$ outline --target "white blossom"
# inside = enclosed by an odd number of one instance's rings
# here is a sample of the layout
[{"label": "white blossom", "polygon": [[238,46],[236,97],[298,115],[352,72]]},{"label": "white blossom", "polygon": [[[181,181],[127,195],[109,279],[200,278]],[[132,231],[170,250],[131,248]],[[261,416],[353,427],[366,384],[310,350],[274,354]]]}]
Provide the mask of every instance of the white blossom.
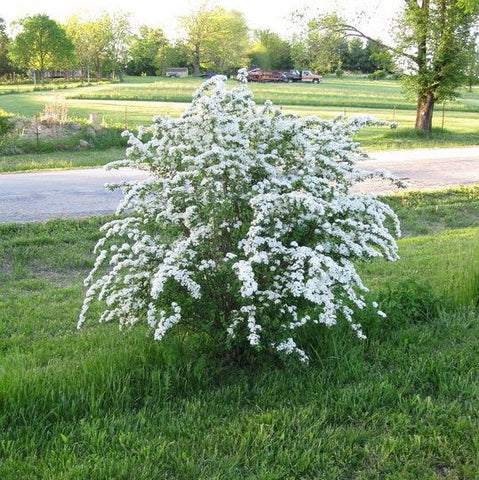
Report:
[{"label": "white blossom", "polygon": [[[353,193],[353,184],[376,175],[396,181],[386,172],[363,172],[359,162],[367,156],[351,138],[352,133],[367,125],[382,124],[369,116],[329,120],[285,114],[270,102],[258,109],[246,84],[227,90],[224,77],[216,76],[204,83],[194,95],[192,103],[178,119],[156,116],[151,126],[139,128],[137,135],[127,131],[129,144],[126,160],[112,164],[111,169],[126,165],[150,172],[147,179],[119,185],[124,195],[117,211],[118,217],[102,226],[103,236],[95,247],[96,261],[84,284],[88,287],[77,326],[84,324],[94,298],[105,302],[100,321],[118,321],[120,327],[129,327],[144,321],[158,341],[175,325],[182,322],[196,331],[206,330],[219,338],[256,348],[270,348],[283,355],[294,355],[304,362],[308,360],[306,352],[297,346],[293,334],[309,323],[332,326],[343,318],[360,339],[366,336],[354,318],[354,310],[364,308],[366,287],[356,271],[355,261],[383,257],[391,261],[398,259],[395,238],[400,233],[398,220],[391,208],[375,198]],[[377,304],[372,303],[379,316],[384,316]],[[385,226],[390,220],[393,227],[391,233]]]}]

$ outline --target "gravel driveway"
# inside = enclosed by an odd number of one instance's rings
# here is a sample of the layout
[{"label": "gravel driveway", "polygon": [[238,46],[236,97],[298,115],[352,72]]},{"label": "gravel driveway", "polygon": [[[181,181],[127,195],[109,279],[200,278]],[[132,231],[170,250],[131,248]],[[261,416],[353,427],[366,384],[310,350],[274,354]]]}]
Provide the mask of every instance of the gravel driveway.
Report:
[{"label": "gravel driveway", "polygon": [[[47,171],[28,173],[0,174],[0,223],[40,221],[58,217],[80,217],[104,214],[114,212],[121,197],[121,191],[107,191],[104,187],[104,183],[133,179],[144,178],[146,174],[130,169],[123,169],[119,171],[106,171],[102,168],[88,169]],[[479,146],[466,148],[409,150],[377,152],[370,155],[371,159],[360,163],[365,170],[385,168],[410,184],[413,189],[437,188],[455,185],[479,183]],[[374,181],[358,185],[356,190],[365,193],[383,193],[399,190],[382,181]]]}]

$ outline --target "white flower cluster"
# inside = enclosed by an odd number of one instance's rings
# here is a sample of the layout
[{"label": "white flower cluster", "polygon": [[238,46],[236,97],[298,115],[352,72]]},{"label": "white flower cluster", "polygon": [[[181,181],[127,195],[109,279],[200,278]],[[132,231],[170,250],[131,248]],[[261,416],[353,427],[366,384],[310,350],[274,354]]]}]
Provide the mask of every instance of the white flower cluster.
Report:
[{"label": "white flower cluster", "polygon": [[[214,77],[202,85],[194,95],[192,104],[178,120],[159,116],[149,128],[141,128],[137,136],[130,133],[126,160],[113,166],[133,166],[150,172],[149,179],[122,185],[124,197],[118,209],[119,217],[103,226],[104,236],[95,248],[98,254],[94,269],[85,282],[89,285],[78,325],[83,323],[92,300],[97,297],[107,303],[101,321],[118,320],[121,326],[130,326],[146,319],[156,339],[161,339],[173,325],[184,324],[186,328],[206,333],[227,344],[248,344],[255,348],[271,348],[283,354],[296,354],[301,361],[307,361],[307,355],[292,338],[294,332],[309,323],[332,326],[340,320],[348,322],[359,337],[364,337],[361,327],[353,321],[354,308],[363,308],[365,288],[355,269],[356,260],[380,257],[395,261],[397,248],[394,237],[399,235],[399,220],[388,206],[374,198],[353,193],[351,187],[370,175],[360,169],[357,162],[366,156],[351,138],[351,133],[363,126],[380,123],[369,117],[329,120],[284,114],[269,102],[262,108],[257,108],[248,89],[243,85],[228,91],[222,77]],[[108,272],[100,276],[98,271],[106,265]],[[385,227],[388,220],[393,227],[393,234]]]}]

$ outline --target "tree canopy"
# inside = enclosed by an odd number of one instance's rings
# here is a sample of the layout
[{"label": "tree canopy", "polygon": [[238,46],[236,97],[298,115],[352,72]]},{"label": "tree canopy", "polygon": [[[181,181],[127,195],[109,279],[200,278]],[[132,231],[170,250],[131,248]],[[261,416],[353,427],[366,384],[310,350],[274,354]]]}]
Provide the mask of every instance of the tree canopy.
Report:
[{"label": "tree canopy", "polygon": [[8,49],[10,40],[6,32],[6,27],[4,19],[0,17],[0,76],[10,72],[12,67],[11,66],[10,61],[8,57]]},{"label": "tree canopy", "polygon": [[248,27],[243,14],[235,10],[227,10],[221,7],[208,8],[203,6],[196,11],[180,18],[180,23],[185,35],[185,44],[188,50],[195,76],[200,73],[200,68],[215,69],[222,72],[241,65],[245,62],[247,50],[249,45],[248,32]]},{"label": "tree canopy", "polygon": [[291,56],[291,46],[289,42],[281,37],[276,33],[269,30],[256,30],[254,33],[254,37],[253,44],[248,55],[251,65],[260,66],[266,69],[289,69],[293,67]]},{"label": "tree canopy", "polygon": [[158,28],[154,28],[144,25],[139,28],[139,32],[132,37],[129,53],[130,59],[128,63],[127,70],[128,74],[138,75],[142,74],[151,75],[155,75],[161,66],[160,51],[169,43],[163,31]]},{"label": "tree canopy", "polygon": [[430,135],[432,128],[432,121],[434,106],[436,102],[452,99],[457,96],[457,88],[466,81],[467,47],[470,42],[479,9],[479,3],[475,0],[405,0],[406,5],[399,23],[396,51],[406,59],[409,69],[408,73],[404,76],[404,85],[417,99],[416,127]]},{"label": "tree canopy", "polygon": [[61,69],[72,65],[73,59],[74,47],[73,43],[62,26],[57,22],[46,15],[42,14],[36,14],[38,15],[28,16],[19,21],[20,32],[17,34],[10,47],[10,57],[19,67],[28,68],[40,73],[41,82],[44,83],[44,77],[46,69]]},{"label": "tree canopy", "polygon": [[417,111],[415,127],[428,135],[431,134],[433,113],[435,103],[456,97],[458,87],[465,83],[466,76],[468,47],[473,38],[477,36],[476,30],[479,8],[479,0],[404,0],[404,8],[396,29],[396,41],[394,45],[386,45],[381,41],[370,36],[336,14],[322,15],[309,21],[311,35],[331,39],[337,36],[361,37],[382,48],[386,48],[405,64],[402,75],[404,88],[417,99]]}]

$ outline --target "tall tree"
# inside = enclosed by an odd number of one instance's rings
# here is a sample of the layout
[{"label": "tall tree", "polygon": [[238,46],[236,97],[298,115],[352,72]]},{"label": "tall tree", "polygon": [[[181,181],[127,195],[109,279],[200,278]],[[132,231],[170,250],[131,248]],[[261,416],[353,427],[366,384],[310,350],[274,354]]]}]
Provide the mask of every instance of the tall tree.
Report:
[{"label": "tall tree", "polygon": [[12,68],[11,63],[8,57],[8,49],[10,40],[6,32],[6,27],[4,19],[0,17],[0,76],[12,73]]},{"label": "tall tree", "polygon": [[127,73],[131,75],[138,75],[142,74],[151,75],[155,75],[161,66],[159,54],[162,48],[168,45],[168,41],[163,32],[160,28],[152,28],[144,25],[139,28],[139,33],[133,36],[129,51],[130,57],[127,67]]},{"label": "tall tree", "polygon": [[467,84],[470,92],[472,90],[472,85],[479,83],[479,46],[476,38],[472,38],[467,48],[466,53],[467,57],[466,62],[466,68]]},{"label": "tall tree", "polygon": [[130,14],[118,11],[111,13],[103,12],[100,20],[106,33],[107,43],[106,47],[107,57],[107,64],[114,80],[117,76],[121,78],[128,62],[130,45],[132,38],[132,30],[130,18]]},{"label": "tall tree", "polygon": [[341,53],[342,47],[342,32],[338,30],[324,28],[324,17],[320,17],[306,18],[306,14],[298,12],[295,17],[296,23],[304,25],[300,33],[293,36],[292,55],[295,65],[301,68],[308,67],[320,73],[327,73],[342,67],[342,63]]},{"label": "tall tree", "polygon": [[406,4],[400,24],[399,41],[396,49],[409,60],[409,65],[413,68],[413,72],[405,76],[405,87],[416,96],[417,102],[416,127],[429,135],[432,129],[432,121],[435,102],[451,99],[457,97],[457,89],[465,80],[465,70],[468,45],[474,23],[477,19],[479,4],[476,0],[472,2],[461,0],[405,0]]},{"label": "tall tree", "polygon": [[292,68],[291,53],[291,46],[289,42],[270,30],[256,30],[254,33],[254,42],[248,54],[250,60],[250,64],[258,66],[265,69],[288,69]]},{"label": "tall tree", "polygon": [[466,78],[465,71],[467,63],[467,49],[473,35],[479,12],[479,0],[404,0],[404,9],[398,22],[396,46],[389,46],[367,35],[354,26],[342,20],[335,14],[320,17],[317,22],[318,30],[331,34],[340,32],[344,35],[359,36],[387,48],[407,63],[407,67],[403,76],[404,85],[407,91],[417,99],[415,128],[431,135],[434,106],[438,102],[457,97],[457,88],[464,83]]},{"label": "tall tree", "polygon": [[356,38],[350,39],[352,40],[344,39],[343,40],[346,44],[346,48],[342,49],[342,63],[344,69],[353,72],[364,72],[367,68],[367,53],[365,50],[362,39]]},{"label": "tall tree", "polygon": [[59,25],[56,21],[43,14],[36,14],[38,15],[28,16],[18,22],[20,30],[15,37],[11,45],[9,54],[12,61],[22,68],[32,69],[40,74],[41,83],[44,84],[45,72],[49,69],[63,69],[67,68],[73,64],[73,59],[74,47],[64,28]]},{"label": "tall tree", "polygon": [[96,74],[97,81],[101,78],[104,59],[106,56],[106,35],[99,20],[88,20],[81,18],[79,15],[75,14],[68,18],[65,26],[67,33],[72,40],[75,48],[77,63],[81,77],[89,82],[91,73]]},{"label": "tall tree", "polygon": [[112,77],[121,76],[128,62],[130,43],[132,37],[130,15],[118,11],[111,13],[105,11],[95,18],[82,18],[75,14],[67,20],[66,27],[68,34],[72,38],[78,58],[79,67],[86,71],[88,79],[92,70],[95,74],[98,81],[106,74],[110,73]]},{"label": "tall tree", "polygon": [[193,66],[193,74],[199,74],[201,68],[213,68],[223,71],[244,64],[249,43],[248,36],[248,28],[243,14],[234,10],[226,10],[221,7],[208,8],[204,5],[189,15],[180,17],[180,24],[185,34],[185,43],[190,53],[191,62]]}]

